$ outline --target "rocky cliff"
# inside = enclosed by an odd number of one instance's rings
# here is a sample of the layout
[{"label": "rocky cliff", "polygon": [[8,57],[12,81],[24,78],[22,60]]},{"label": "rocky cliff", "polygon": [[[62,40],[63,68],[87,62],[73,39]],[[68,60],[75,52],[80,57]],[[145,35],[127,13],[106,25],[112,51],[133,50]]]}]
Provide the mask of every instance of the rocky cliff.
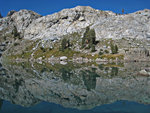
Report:
[{"label": "rocky cliff", "polygon": [[[14,28],[18,30],[16,31],[19,33],[22,40],[29,40],[34,41],[38,39],[45,41],[51,41],[60,40],[66,36],[66,35],[70,35],[71,40],[73,40],[77,42],[77,44],[73,46],[74,50],[81,51],[76,47],[80,47],[79,43],[80,44],[83,37],[83,33],[85,32],[86,27],[90,26],[90,29],[94,29],[95,30],[96,40],[100,41],[104,39],[113,39],[111,40],[127,39],[131,45],[135,48],[139,47],[141,48],[145,48],[149,50],[149,42],[143,43],[142,41],[150,39],[150,10],[148,9],[138,11],[134,13],[121,15],[122,14],[117,14],[110,11],[107,11],[97,10],[90,7],[84,6],[77,6],[77,7],[70,9],[65,9],[57,13],[51,14],[53,15],[42,16],[32,11],[26,10],[21,10],[17,12],[13,11],[9,12],[7,17],[1,18],[0,19],[0,36],[2,40],[2,37],[8,38],[10,42],[10,43],[18,41],[10,39],[12,37],[8,34],[12,32],[13,32]],[[136,45],[137,44],[132,43],[132,39],[139,40],[141,41]],[[99,48],[105,49],[106,44],[100,47],[97,44],[96,49],[99,50]],[[75,33],[80,34],[76,36],[71,34]],[[0,42],[4,42],[7,46],[6,42],[9,43],[4,40]],[[74,40],[77,36],[78,40]],[[121,53],[122,51],[121,46],[120,48]],[[40,43],[45,43],[46,42],[42,42]],[[41,45],[43,48],[43,44]],[[51,45],[48,46],[52,46],[52,43]],[[125,52],[122,53],[125,54]],[[119,41],[118,44],[120,43]]]},{"label": "rocky cliff", "polygon": [[110,11],[103,11],[94,9],[90,7],[82,6],[77,6],[77,7],[70,9],[65,9],[57,13],[51,15],[43,16],[43,17],[36,13],[32,11],[24,10],[19,10],[21,11],[11,13],[6,17],[0,19],[0,30],[2,30],[13,25],[15,25],[17,28],[19,32],[23,33],[23,37],[26,39],[35,39],[39,38],[41,39],[46,38],[50,39],[54,37],[60,37],[67,34],[81,31],[88,26],[90,26],[95,29],[97,39],[104,38],[121,38],[125,37],[138,38],[150,38],[150,10],[147,9],[130,14],[121,15],[114,13]]}]

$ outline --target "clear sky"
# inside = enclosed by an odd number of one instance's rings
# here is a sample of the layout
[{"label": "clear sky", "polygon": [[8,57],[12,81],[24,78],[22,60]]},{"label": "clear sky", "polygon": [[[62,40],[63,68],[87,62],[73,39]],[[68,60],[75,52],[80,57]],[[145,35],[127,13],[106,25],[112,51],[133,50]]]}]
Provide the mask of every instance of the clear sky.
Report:
[{"label": "clear sky", "polygon": [[85,6],[90,6],[96,9],[105,10],[110,10],[117,13],[121,13],[121,10],[124,9],[126,13],[130,13],[134,12],[138,10],[145,9],[145,8],[150,9],[150,0],[0,0],[0,11],[3,17],[7,15],[8,11],[13,10],[19,11],[21,9],[27,9],[32,10],[42,15],[46,15],[51,14],[55,12],[57,12],[65,8],[70,8],[74,7],[78,5]]}]

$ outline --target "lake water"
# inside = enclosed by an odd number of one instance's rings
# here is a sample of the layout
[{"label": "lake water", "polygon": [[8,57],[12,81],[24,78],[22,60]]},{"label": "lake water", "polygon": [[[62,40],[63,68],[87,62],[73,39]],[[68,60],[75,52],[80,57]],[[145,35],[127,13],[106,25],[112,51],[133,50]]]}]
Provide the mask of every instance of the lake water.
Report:
[{"label": "lake water", "polygon": [[55,64],[41,63],[43,64],[25,62],[19,63],[13,62],[15,63],[4,63],[0,65],[0,113],[150,113],[150,76],[144,76],[139,74],[139,71],[150,68],[150,63],[143,62],[141,63],[134,62],[128,63],[81,63],[83,64],[69,62],[61,64]]}]

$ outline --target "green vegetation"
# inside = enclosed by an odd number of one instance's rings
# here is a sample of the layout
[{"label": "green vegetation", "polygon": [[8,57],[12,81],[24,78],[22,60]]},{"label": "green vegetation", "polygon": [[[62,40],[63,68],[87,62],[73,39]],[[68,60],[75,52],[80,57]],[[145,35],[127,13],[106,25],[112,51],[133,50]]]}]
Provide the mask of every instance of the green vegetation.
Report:
[{"label": "green vegetation", "polygon": [[88,49],[92,48],[91,52],[92,51],[93,52],[97,50],[94,50],[94,46],[96,45],[96,40],[95,42],[96,37],[95,34],[95,30],[93,29],[89,29],[91,28],[87,27],[82,40],[82,48],[84,48]]},{"label": "green vegetation", "polygon": [[118,75],[118,71],[119,71],[118,67],[112,67],[111,74],[112,78],[113,76],[117,76]]},{"label": "green vegetation", "polygon": [[21,44],[16,42],[15,41],[14,46],[17,46]]},{"label": "green vegetation", "polygon": [[81,33],[75,32],[74,33],[68,34],[63,36],[63,38],[67,39],[68,41],[69,39],[70,45],[72,48],[76,46],[76,44],[80,45],[81,47]]},{"label": "green vegetation", "polygon": [[95,52],[96,51],[95,46],[96,45],[92,45],[91,52]]},{"label": "green vegetation", "polygon": [[63,38],[61,44],[61,49],[59,50],[63,51],[68,48],[70,47],[70,43],[69,39]]},{"label": "green vegetation", "polygon": [[105,58],[109,60],[112,59],[113,60],[117,59],[122,60],[124,59],[124,55],[120,54],[103,54],[105,55],[101,55],[100,58],[104,59]]},{"label": "green vegetation", "polygon": [[96,69],[93,68],[92,70],[83,70],[81,71],[83,78],[84,84],[89,92],[91,90],[94,89],[95,89],[96,85],[96,77],[100,77],[99,76],[95,71]]},{"label": "green vegetation", "polygon": [[21,39],[20,34],[17,29],[15,25],[14,28],[12,32],[13,37],[16,39]]},{"label": "green vegetation", "polygon": [[49,58],[53,56],[55,57],[66,56],[69,58],[74,56],[74,54],[79,54],[79,52],[74,51],[70,49],[69,48],[64,50],[65,51],[61,51],[58,49],[54,49],[50,50],[47,48],[45,48],[46,53],[45,51],[44,53],[43,50],[39,49],[36,50],[34,54],[34,58],[38,58],[44,56],[46,57],[44,58]]},{"label": "green vegetation", "polygon": [[107,54],[110,52],[107,50],[103,51]]},{"label": "green vegetation", "polygon": [[40,47],[40,49],[44,52],[46,52],[46,49],[44,47]]},{"label": "green vegetation", "polygon": [[118,46],[116,45],[111,44],[111,50],[112,54],[117,54],[118,52]]},{"label": "green vegetation", "polygon": [[104,54],[101,50],[99,53],[100,56]]},{"label": "green vegetation", "polygon": [[117,68],[121,67],[124,67],[124,64],[122,63],[117,63],[117,64],[113,62],[114,63],[111,63],[103,64],[104,67],[119,67]]},{"label": "green vegetation", "polygon": [[104,54],[109,54],[109,51],[107,50],[100,49],[99,54],[100,56]]}]

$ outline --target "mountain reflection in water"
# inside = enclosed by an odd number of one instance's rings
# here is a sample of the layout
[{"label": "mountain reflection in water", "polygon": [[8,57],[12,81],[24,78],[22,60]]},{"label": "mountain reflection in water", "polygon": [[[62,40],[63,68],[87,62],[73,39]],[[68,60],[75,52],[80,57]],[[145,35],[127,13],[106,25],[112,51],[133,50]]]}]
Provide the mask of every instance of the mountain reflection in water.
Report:
[{"label": "mountain reflection in water", "polygon": [[[36,64],[38,63],[31,64],[27,62],[22,63],[16,63],[2,64],[0,67],[0,113],[34,113],[36,110],[36,113],[60,113],[64,112],[73,113],[79,112],[78,113],[112,113],[135,112],[150,113],[150,76],[142,76],[138,73],[143,69],[149,69],[150,65],[149,63],[125,63],[99,64],[93,63],[81,64],[69,63],[65,65],[57,64],[52,64],[54,65],[44,63],[42,64]],[[38,111],[39,107],[44,111]],[[11,109],[5,109],[9,107]]]}]

